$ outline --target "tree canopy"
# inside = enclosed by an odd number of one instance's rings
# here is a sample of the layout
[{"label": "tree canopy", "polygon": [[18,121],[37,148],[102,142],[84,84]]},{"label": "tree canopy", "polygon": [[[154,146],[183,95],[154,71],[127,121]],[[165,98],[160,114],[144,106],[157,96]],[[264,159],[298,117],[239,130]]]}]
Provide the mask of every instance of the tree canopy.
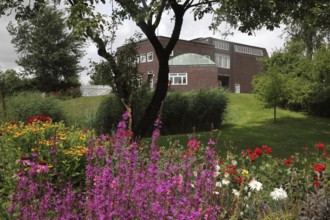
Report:
[{"label": "tree canopy", "polygon": [[38,90],[45,92],[55,92],[61,90],[65,90],[71,87],[75,87],[79,85],[78,74],[82,69],[79,65],[80,59],[83,54],[81,50],[82,45],[82,41],[68,32],[66,26],[63,12],[59,11],[52,7],[46,6],[40,10],[35,15],[27,20],[19,20],[17,27],[11,22],[7,28],[12,37],[12,41],[19,55],[17,62],[23,69],[23,75],[32,77]]}]

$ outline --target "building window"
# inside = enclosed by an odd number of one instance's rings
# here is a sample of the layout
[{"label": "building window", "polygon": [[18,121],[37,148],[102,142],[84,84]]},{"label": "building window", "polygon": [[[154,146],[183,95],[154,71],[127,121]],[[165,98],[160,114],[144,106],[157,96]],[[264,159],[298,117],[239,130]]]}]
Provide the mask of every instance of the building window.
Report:
[{"label": "building window", "polygon": [[237,45],[234,46],[235,52],[236,52],[248,54],[253,55],[259,56],[263,56],[263,51],[260,49],[249,47]]},{"label": "building window", "polygon": [[152,71],[148,71],[148,75],[147,82],[150,89],[153,89],[153,71],[151,70]]},{"label": "building window", "polygon": [[223,68],[230,69],[230,57],[229,55],[221,54],[216,53],[215,56],[215,62],[217,66]]},{"label": "building window", "polygon": [[170,56],[174,56],[174,51],[172,50],[170,54]]},{"label": "building window", "polygon": [[145,63],[146,61],[146,56],[147,55],[143,54],[141,55],[140,56],[140,63]]},{"label": "building window", "polygon": [[169,73],[169,80],[171,81],[171,85],[185,85],[189,84],[187,82],[187,73]]},{"label": "building window", "polygon": [[147,52],[147,62],[149,62],[153,61],[153,52],[149,52],[148,54]]},{"label": "building window", "polygon": [[140,61],[140,56],[138,54],[136,57],[136,63],[139,63]]},{"label": "building window", "polygon": [[224,42],[220,41],[215,41],[217,40],[213,41],[215,48],[225,50],[229,50],[229,43]]}]

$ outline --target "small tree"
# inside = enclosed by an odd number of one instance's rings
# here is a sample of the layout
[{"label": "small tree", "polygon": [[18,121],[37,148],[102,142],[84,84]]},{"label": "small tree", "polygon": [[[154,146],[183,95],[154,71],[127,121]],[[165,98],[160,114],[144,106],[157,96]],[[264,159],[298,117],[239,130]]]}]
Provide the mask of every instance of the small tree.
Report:
[{"label": "small tree", "polygon": [[18,25],[14,26],[11,22],[7,28],[10,34],[13,37],[12,42],[20,56],[17,62],[23,69],[23,75],[32,77],[36,85],[38,90],[45,92],[54,92],[67,89],[73,87],[79,86],[78,73],[83,69],[78,65],[83,54],[80,50],[82,43],[79,39],[68,33],[63,16],[64,14],[52,7],[46,6],[40,9],[35,15],[30,17],[27,21],[18,21]]},{"label": "small tree", "polygon": [[285,83],[286,85],[285,79],[283,75],[278,73],[266,73],[256,76],[253,81],[254,89],[253,91],[257,98],[264,103],[265,107],[273,107],[274,109],[274,123],[276,123],[277,122],[276,117],[276,109],[278,105],[282,100],[285,96],[285,87],[286,89]]}]

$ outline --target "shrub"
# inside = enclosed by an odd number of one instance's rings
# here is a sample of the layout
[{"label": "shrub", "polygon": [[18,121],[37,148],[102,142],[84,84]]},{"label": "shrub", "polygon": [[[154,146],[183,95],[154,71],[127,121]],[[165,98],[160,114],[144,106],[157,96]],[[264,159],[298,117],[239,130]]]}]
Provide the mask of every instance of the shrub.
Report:
[{"label": "shrub", "polygon": [[[203,90],[194,92],[184,93],[172,92],[168,94],[164,101],[162,112],[163,129],[162,134],[174,134],[191,132],[194,127],[199,131],[205,131],[210,130],[212,123],[215,128],[219,128],[223,119],[227,105],[228,100],[227,93],[221,89],[217,89],[213,90]],[[105,132],[109,132],[119,121],[120,115],[124,111],[124,107],[119,98],[111,95],[101,103],[96,116],[96,130]],[[144,89],[141,89],[133,94],[131,103],[133,123],[139,121],[143,115],[144,111],[151,99],[152,93]]]},{"label": "shrub", "polygon": [[17,95],[9,97],[7,103],[7,121],[25,121],[29,118],[33,117],[36,115],[43,115],[51,117],[55,122],[60,121],[65,119],[63,111],[58,104],[55,98],[50,96],[46,96],[40,93],[36,92],[28,92],[24,93],[21,93]]}]

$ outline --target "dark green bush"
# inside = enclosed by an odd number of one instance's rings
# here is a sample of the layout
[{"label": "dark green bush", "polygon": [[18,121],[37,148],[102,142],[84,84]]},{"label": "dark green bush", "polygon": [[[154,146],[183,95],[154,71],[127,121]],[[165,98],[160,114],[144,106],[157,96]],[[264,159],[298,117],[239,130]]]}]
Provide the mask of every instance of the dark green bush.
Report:
[{"label": "dark green bush", "polygon": [[65,120],[65,117],[63,111],[54,97],[50,96],[46,96],[41,93],[35,92],[24,92],[26,93],[21,93],[14,96],[9,97],[7,101],[6,100],[7,106],[7,121],[25,121],[29,118],[38,115],[42,115],[51,117],[55,122],[58,121]]},{"label": "dark green bush", "polygon": [[223,120],[225,112],[227,106],[228,98],[224,90],[215,89],[213,90],[202,90],[196,93],[192,93],[192,97],[191,105],[189,113],[190,119],[194,124],[195,128],[199,131],[206,131],[210,130],[213,124],[213,128],[219,128]]},{"label": "dark green bush", "polygon": [[[162,120],[163,124],[162,133],[167,134],[188,133],[191,132],[194,128],[198,131],[208,131],[211,129],[212,123],[214,128],[219,128],[224,117],[228,99],[226,92],[220,89],[213,90],[204,90],[186,93],[172,92],[168,94],[164,102],[162,113]],[[96,130],[103,132],[108,132],[116,126],[125,110],[125,109],[120,99],[113,95],[109,95],[100,105],[96,115]],[[152,93],[143,89],[136,92],[132,97],[131,109],[132,108],[133,123],[140,120],[148,103],[150,102]]]}]

